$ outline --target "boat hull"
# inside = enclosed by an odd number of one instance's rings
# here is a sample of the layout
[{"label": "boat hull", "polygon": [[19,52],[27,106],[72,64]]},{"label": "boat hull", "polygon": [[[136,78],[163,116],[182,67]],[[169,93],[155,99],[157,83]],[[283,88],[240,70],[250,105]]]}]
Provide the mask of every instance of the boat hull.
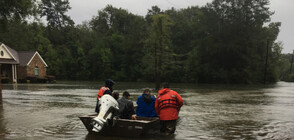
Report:
[{"label": "boat hull", "polygon": [[89,133],[101,135],[121,136],[132,137],[139,137],[145,135],[159,132],[160,125],[159,121],[160,122],[158,117],[137,117],[137,120],[122,119],[118,119],[114,121],[114,125],[112,126],[107,127],[103,128],[101,132],[94,132],[92,131],[91,120],[97,116],[97,114],[92,114],[94,115],[91,115],[79,117],[88,131]]}]

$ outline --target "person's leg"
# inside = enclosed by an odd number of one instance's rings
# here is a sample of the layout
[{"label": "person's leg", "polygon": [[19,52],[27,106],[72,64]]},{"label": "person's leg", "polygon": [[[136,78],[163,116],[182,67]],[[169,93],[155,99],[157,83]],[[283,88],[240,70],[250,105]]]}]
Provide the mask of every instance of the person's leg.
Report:
[{"label": "person's leg", "polygon": [[166,133],[169,134],[173,134],[175,132],[176,128],[176,124],[177,120],[170,120],[166,122]]},{"label": "person's leg", "polygon": [[165,133],[166,131],[166,121],[161,121],[160,119],[160,132]]}]

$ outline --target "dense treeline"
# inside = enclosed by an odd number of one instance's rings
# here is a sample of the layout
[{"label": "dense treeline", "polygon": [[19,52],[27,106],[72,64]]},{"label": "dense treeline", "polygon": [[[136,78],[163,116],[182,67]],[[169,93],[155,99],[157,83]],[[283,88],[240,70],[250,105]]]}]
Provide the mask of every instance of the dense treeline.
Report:
[{"label": "dense treeline", "polygon": [[[132,14],[126,10],[108,5],[89,21],[79,25],[75,25],[72,19],[65,14],[70,8],[68,0],[43,0],[35,2],[34,0],[0,0],[0,41],[17,50],[37,50],[49,65],[47,74],[54,75],[59,79],[76,80],[102,80],[109,77],[121,81],[156,81],[214,83],[262,83],[264,79],[265,69],[267,82],[275,82],[288,76],[290,67],[289,56],[281,54],[282,42],[275,42],[278,35],[281,22],[270,22],[270,18],[273,13],[268,8],[269,0],[240,0],[234,1],[216,0],[202,7],[194,6],[183,9],[171,9],[163,11],[159,7],[155,6],[150,9],[145,17]],[[269,45],[268,54],[268,65],[265,65],[267,49]],[[41,18],[47,20],[46,24],[41,23]]]}]

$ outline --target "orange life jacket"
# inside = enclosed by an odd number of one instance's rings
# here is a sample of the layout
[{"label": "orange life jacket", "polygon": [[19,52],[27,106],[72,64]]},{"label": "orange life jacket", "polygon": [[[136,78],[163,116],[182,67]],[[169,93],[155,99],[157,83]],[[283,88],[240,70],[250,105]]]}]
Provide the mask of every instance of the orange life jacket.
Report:
[{"label": "orange life jacket", "polygon": [[178,118],[178,111],[181,107],[183,105],[183,101],[180,95],[176,92],[167,88],[160,90],[155,103],[155,109],[160,118],[160,120],[174,120]]},{"label": "orange life jacket", "polygon": [[171,92],[171,91],[167,93],[164,93],[166,94],[159,97],[161,98],[158,98],[158,109],[160,110],[167,107],[179,108],[179,105],[177,100],[177,96],[174,94],[173,93],[175,92]]},{"label": "orange life jacket", "polygon": [[98,93],[97,100],[101,98],[104,94],[106,90],[111,90],[107,87],[101,87]]}]

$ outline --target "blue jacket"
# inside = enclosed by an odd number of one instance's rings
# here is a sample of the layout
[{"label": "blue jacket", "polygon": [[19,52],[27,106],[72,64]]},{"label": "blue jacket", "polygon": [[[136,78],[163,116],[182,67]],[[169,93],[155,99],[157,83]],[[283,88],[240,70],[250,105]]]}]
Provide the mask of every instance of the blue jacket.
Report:
[{"label": "blue jacket", "polygon": [[154,107],[156,99],[155,97],[148,94],[143,93],[141,96],[139,96],[136,103],[137,103],[136,115],[138,116],[145,117],[156,117],[157,115],[157,114]]}]

